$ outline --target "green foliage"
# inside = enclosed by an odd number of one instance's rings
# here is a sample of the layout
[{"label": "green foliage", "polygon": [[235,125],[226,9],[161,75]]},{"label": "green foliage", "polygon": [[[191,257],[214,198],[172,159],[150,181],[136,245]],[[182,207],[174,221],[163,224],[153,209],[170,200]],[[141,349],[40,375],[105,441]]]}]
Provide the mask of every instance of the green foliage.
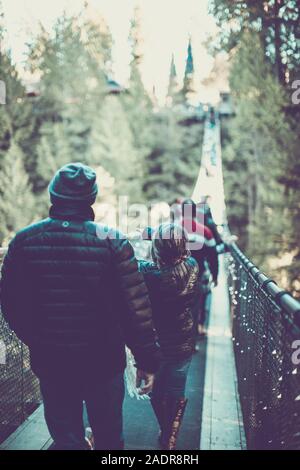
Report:
[{"label": "green foliage", "polygon": [[131,202],[140,202],[141,198],[142,172],[142,161],[138,158],[139,154],[134,144],[133,134],[128,121],[126,114],[118,97],[114,96],[106,96],[102,110],[96,115],[92,125],[92,130],[90,138],[89,159],[89,163],[97,167],[101,166],[115,178],[117,194],[128,196]]},{"label": "green foliage", "polygon": [[25,90],[18,75],[16,68],[12,63],[11,58],[9,53],[0,52],[0,78],[4,81],[6,89],[6,104],[0,106],[0,155],[10,147],[12,139],[18,144],[22,146],[32,128],[31,113],[32,109],[30,104],[25,98]]},{"label": "green foliage", "polygon": [[[153,109],[153,104],[143,84],[140,68],[142,58],[141,45],[141,29],[139,12],[136,8],[130,31],[132,54],[129,89],[120,95],[112,95],[108,93],[107,79],[110,68],[112,38],[104,22],[87,19],[84,12],[77,18],[64,15],[56,21],[51,33],[42,28],[29,45],[28,58],[25,68],[37,79],[36,96],[32,98],[26,96],[24,88],[7,52],[3,52],[0,67],[1,75],[7,76],[8,105],[0,108],[0,173],[3,199],[1,209],[3,216],[0,225],[2,233],[0,242],[10,236],[21,226],[26,224],[31,217],[46,217],[49,203],[47,188],[50,180],[57,169],[70,161],[80,161],[93,166],[107,179],[114,178],[112,199],[119,195],[128,195],[131,202],[171,201],[178,195],[190,195],[197,176],[203,132],[202,125],[183,126],[180,122],[182,118],[183,98],[180,94],[182,107],[176,106],[176,99],[173,108],[158,111]],[[12,209],[13,194],[19,187],[24,198],[16,208]],[[18,187],[11,183],[14,167]],[[33,209],[32,196],[36,204]]]},{"label": "green foliage", "polygon": [[33,220],[34,208],[34,200],[29,183],[29,180],[24,167],[24,156],[20,148],[15,142],[11,142],[10,148],[1,159],[0,184],[0,243],[7,242],[14,233],[25,226]]},{"label": "green foliage", "polygon": [[[111,37],[104,23],[97,25],[81,17],[77,18],[64,15],[54,24],[53,33],[49,33],[42,28],[39,34],[30,46],[27,66],[32,73],[39,76],[39,89],[40,97],[35,103],[35,113],[38,119],[38,125],[35,129],[35,134],[32,139],[32,151],[30,172],[35,191],[43,187],[43,183],[40,179],[41,146],[47,145],[44,138],[46,133],[49,140],[56,137],[57,131],[60,127],[60,135],[59,142],[62,146],[61,152],[66,154],[66,147],[73,161],[87,161],[88,137],[90,133],[93,117],[101,108],[106,92],[106,64],[110,57]],[[56,150],[52,152],[53,166],[59,167],[61,160],[58,144]]]},{"label": "green foliage", "polygon": [[200,155],[203,136],[203,125],[198,123],[187,127],[182,126],[180,123],[181,116],[176,109],[167,109],[155,115],[153,121],[153,139],[151,151],[147,156],[146,161],[146,172],[147,176],[144,181],[144,189],[147,200],[171,202],[178,196],[189,197],[191,193],[197,177],[200,163]]},{"label": "green foliage", "polygon": [[287,97],[282,87],[272,73],[271,69],[264,59],[264,51],[258,36],[247,32],[243,37],[233,60],[231,71],[231,87],[235,104],[236,115],[229,123],[229,140],[225,146],[224,159],[225,186],[230,224],[233,231],[239,235],[241,244],[248,254],[256,263],[281,280],[283,267],[287,272],[287,266],[283,266],[275,260],[283,258],[292,249],[291,239],[287,236],[289,229],[293,225],[286,195],[287,186],[283,184],[282,178],[287,175],[287,165],[293,152],[293,145],[295,138],[290,121],[286,119],[285,109]]},{"label": "green foliage", "polygon": [[194,65],[192,49],[191,40],[189,40],[187,55],[185,71],[183,83],[183,87],[181,93],[185,103],[189,103],[189,102],[193,95],[194,91]]},{"label": "green foliage", "polygon": [[45,122],[40,129],[40,135],[41,137],[37,149],[38,158],[37,163],[37,171],[42,188],[49,184],[51,179],[58,168],[73,160],[72,159],[72,151],[66,131],[64,123],[49,123]]},{"label": "green foliage", "polygon": [[213,0],[210,4],[211,11],[214,15],[220,28],[220,32],[215,43],[215,48],[230,51],[238,45],[244,32],[249,32],[254,34],[258,33],[262,42],[265,59],[270,62],[277,77],[281,83],[285,83],[285,76],[287,71],[291,74],[291,78],[297,76],[297,70],[299,70],[300,54],[299,42],[300,34],[300,4],[298,0],[281,0],[277,1],[271,0],[258,1],[248,0],[237,1],[227,0]]},{"label": "green foliage", "polygon": [[[144,86],[140,70],[142,58],[140,14],[136,8],[129,36],[132,49],[129,89],[119,95],[109,95],[107,80],[110,71],[112,38],[104,20],[86,17],[85,11],[78,17],[64,15],[55,22],[52,33],[41,28],[39,34],[30,42],[26,68],[37,80],[37,97],[28,97],[8,51],[0,51],[0,79],[5,80],[7,91],[7,104],[0,107],[0,243],[5,243],[17,230],[37,217],[46,216],[49,202],[46,188],[55,171],[69,161],[80,161],[93,166],[109,182],[112,201],[119,195],[128,195],[131,202],[173,201],[176,196],[190,196],[197,177],[203,136],[203,124],[186,118],[186,106],[193,91],[193,52],[189,43],[183,90],[178,87],[174,58],[171,64],[168,107],[156,110]],[[211,7],[219,25],[218,46],[230,52],[232,60],[230,83],[236,116],[222,121],[222,139],[227,206],[231,229],[239,236],[239,243],[255,261],[287,287],[300,294],[299,268],[300,264],[300,197],[300,140],[299,109],[288,102],[286,77],[299,74],[299,1],[265,2],[213,0]],[[0,38],[6,33],[0,23]]]},{"label": "green foliage", "polygon": [[299,150],[300,146],[299,120],[300,114],[299,107],[290,104],[290,84],[300,73],[300,3],[296,0],[266,0],[262,2],[247,0],[233,2],[228,0],[214,0],[209,4],[220,28],[214,43],[215,49],[229,51],[233,61],[231,73],[231,87],[235,103],[236,117],[231,121],[223,123],[223,133],[229,131],[224,154],[225,184],[227,196],[227,203],[232,229],[239,234],[240,243],[255,260],[277,279],[280,284],[300,295],[300,281],[299,277],[300,255],[299,225],[300,215],[299,199],[300,181]]}]

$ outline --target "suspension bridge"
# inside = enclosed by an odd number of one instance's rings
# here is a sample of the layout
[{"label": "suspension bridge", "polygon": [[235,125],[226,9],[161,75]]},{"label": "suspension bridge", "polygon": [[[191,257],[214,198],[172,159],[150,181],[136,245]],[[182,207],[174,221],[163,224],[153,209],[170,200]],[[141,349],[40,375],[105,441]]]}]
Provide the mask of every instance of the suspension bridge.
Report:
[{"label": "suspension bridge", "polygon": [[[203,340],[193,358],[187,385],[188,406],[184,417],[177,448],[187,450],[300,449],[300,367],[295,348],[300,345],[300,304],[252,264],[233,242],[230,246],[230,252],[219,256],[220,273],[218,286],[213,289],[207,339]],[[43,409],[38,382],[30,369],[28,350],[17,338],[0,317],[0,354],[0,449],[12,450],[25,449],[48,449],[52,444],[43,416]],[[205,125],[204,139],[200,169],[192,197],[197,203],[203,194],[210,196],[210,204],[216,223],[221,227],[224,237],[228,236],[223,180],[219,122],[212,126],[208,120]],[[158,449],[157,439],[158,427],[148,400],[139,400],[126,396],[124,407],[125,440],[127,449]],[[4,257],[5,249],[0,253]]]}]

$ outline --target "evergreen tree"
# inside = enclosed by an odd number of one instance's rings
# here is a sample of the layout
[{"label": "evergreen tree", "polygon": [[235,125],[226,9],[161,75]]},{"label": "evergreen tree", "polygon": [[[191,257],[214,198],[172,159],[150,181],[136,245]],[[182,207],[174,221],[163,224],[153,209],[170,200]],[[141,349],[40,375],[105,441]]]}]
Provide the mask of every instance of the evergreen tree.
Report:
[{"label": "evergreen tree", "polygon": [[142,79],[140,68],[142,59],[142,48],[141,25],[140,10],[137,6],[134,11],[134,15],[131,24],[129,39],[131,50],[132,59],[130,65],[130,76],[128,93],[124,94],[121,98],[122,104],[132,132],[133,138],[133,144],[136,149],[139,165],[144,171],[141,178],[144,182],[148,177],[147,173],[145,170],[145,160],[152,148],[153,132],[153,112],[151,100],[145,89]]},{"label": "evergreen tree", "polygon": [[24,156],[19,146],[13,140],[10,147],[2,159],[0,175],[0,243],[5,245],[15,233],[17,231],[33,221],[34,207],[34,200],[29,183],[28,176],[24,167]]},{"label": "evergreen tree", "polygon": [[211,7],[211,11],[214,15],[220,28],[220,32],[217,45],[219,49],[232,50],[238,45],[243,33],[249,31],[255,34],[259,33],[265,54],[265,59],[272,64],[274,72],[281,83],[285,83],[288,77],[296,77],[299,70],[300,58],[299,38],[300,36],[300,4],[298,0],[267,0],[261,1],[245,0],[241,1],[221,0],[214,0],[210,3]]},{"label": "evergreen tree", "polygon": [[39,177],[39,189],[44,189],[49,183],[55,172],[62,166],[73,160],[72,149],[67,135],[66,134],[66,130],[63,122],[57,123],[53,123],[45,122],[40,129],[40,140],[37,149],[37,173]]},{"label": "evergreen tree", "polygon": [[147,146],[147,133],[151,117],[152,106],[150,98],[144,87],[140,69],[143,55],[142,54],[141,21],[139,6],[134,9],[134,16],[131,22],[131,27],[129,36],[129,40],[131,47],[131,51],[132,59],[130,63],[130,72],[129,87],[128,94],[123,95],[123,102],[135,139],[135,144],[140,151],[142,156]]},{"label": "evergreen tree", "polygon": [[170,111],[158,113],[155,117],[153,124],[154,135],[151,150],[147,156],[146,163],[146,171],[147,177],[144,182],[144,189],[147,201],[159,202],[163,201],[168,202],[174,199],[174,167],[179,159],[179,135],[174,114]]},{"label": "evergreen tree", "polygon": [[[6,103],[0,106],[0,244],[6,243],[9,238],[20,228],[30,222],[32,217],[33,199],[30,186],[28,184],[28,176],[25,169],[25,164],[29,155],[24,153],[27,141],[31,133],[34,119],[31,118],[31,114],[32,108],[26,97],[24,86],[22,84],[15,66],[12,62],[10,52],[1,47],[0,53],[0,79],[5,83],[6,93]],[[1,46],[5,33],[3,25],[3,16],[0,12],[1,19],[0,30],[0,40]]]},{"label": "evergreen tree", "polygon": [[167,106],[174,106],[180,102],[179,97],[179,87],[176,68],[174,56],[174,54],[172,54],[172,56],[170,68],[169,80],[167,96]]},{"label": "evergreen tree", "polygon": [[[52,35],[41,28],[40,33],[30,46],[29,57],[29,64],[31,72],[40,75],[40,97],[35,106],[35,112],[38,117],[40,127],[35,130],[35,144],[32,151],[34,161],[33,166],[32,178],[36,192],[44,183],[39,181],[40,173],[37,169],[40,149],[39,142],[45,131],[44,123],[48,123],[47,134],[55,136],[58,128],[56,123],[63,123],[62,127],[63,131],[60,136],[60,142],[63,151],[64,147],[69,148],[73,160],[87,161],[88,139],[91,129],[91,123],[101,107],[107,92],[106,77],[106,71],[107,63],[110,59],[111,38],[108,30],[104,23],[96,23],[83,14],[77,18],[64,15],[55,22]],[[59,162],[59,149],[57,149],[57,158]],[[63,143],[63,137],[67,142]],[[55,128],[50,130],[51,125]]]},{"label": "evergreen tree", "polygon": [[[231,87],[234,96],[236,116],[230,124],[231,144],[225,148],[224,158],[225,178],[225,187],[227,195],[227,205],[231,226],[239,231],[244,221],[247,225],[245,245],[248,254],[253,257],[258,264],[264,266],[270,271],[270,267],[274,258],[286,251],[285,236],[285,228],[288,222],[286,214],[284,188],[280,181],[290,150],[289,136],[291,131],[283,110],[286,101],[286,97],[280,85],[274,76],[265,60],[263,48],[257,36],[252,33],[244,36],[233,62],[231,72]],[[245,232],[242,228],[242,235],[245,236]]]},{"label": "evergreen tree", "polygon": [[203,125],[198,123],[188,126],[182,126],[180,123],[181,114],[176,109],[166,109],[155,115],[153,125],[154,132],[151,152],[147,155],[146,163],[147,177],[144,183],[144,189],[147,200],[156,201],[172,202],[177,197],[190,197],[197,178],[200,163],[202,142],[203,138]]},{"label": "evergreen tree", "polygon": [[[6,101],[5,105],[0,105],[0,169],[1,167],[1,158],[5,152],[9,149],[12,140],[23,148],[25,148],[25,143],[30,135],[33,127],[33,120],[31,117],[32,108],[30,103],[27,99],[25,93],[25,89],[22,84],[15,66],[12,62],[10,52],[6,50],[0,50],[0,79],[5,83],[6,93]],[[0,31],[0,42],[1,40],[1,29]]]},{"label": "evergreen tree", "polygon": [[137,95],[142,98],[143,104],[146,108],[150,101],[148,96],[145,90],[140,71],[141,63],[143,58],[142,45],[141,22],[141,14],[140,9],[137,5],[134,10],[134,15],[131,21],[131,24],[129,36],[129,41],[131,48],[131,54],[132,58],[130,64],[130,85],[129,87],[130,91],[133,95]]},{"label": "evergreen tree", "polygon": [[191,105],[194,97],[194,67],[191,41],[189,41],[183,89],[178,89],[177,77],[174,57],[172,57],[166,108],[152,116],[152,132],[151,149],[146,158],[146,176],[144,182],[144,189],[147,200],[171,202],[177,197],[190,197],[197,178],[200,162],[203,133],[203,124],[193,120],[185,121],[185,107]]},{"label": "evergreen tree", "polygon": [[[299,155],[300,142],[299,123],[299,106],[291,104],[284,90],[290,94],[289,85],[300,73],[300,50],[299,46],[300,28],[300,3],[296,0],[265,0],[261,2],[245,1],[214,0],[211,4],[211,10],[215,17],[220,28],[216,43],[217,49],[230,51],[234,59],[234,66],[231,72],[231,85],[236,107],[237,115],[233,122],[229,122],[231,142],[226,144],[225,157],[225,171],[229,172],[225,181],[231,224],[235,226],[242,238],[241,242],[255,258],[258,264],[262,261],[268,272],[275,276],[280,284],[300,295],[300,286],[298,276],[300,262],[299,245],[299,184],[300,178]],[[259,48],[252,42],[258,34],[260,42]],[[263,153],[264,165],[260,162]],[[265,247],[261,240],[266,239]],[[244,39],[247,34],[248,44]],[[258,53],[258,61],[254,53]]]},{"label": "evergreen tree", "polygon": [[115,185],[117,194],[122,195],[126,195],[130,198],[131,202],[140,202],[141,198],[142,170],[141,160],[138,157],[138,152],[134,145],[134,138],[125,113],[118,97],[114,96],[107,96],[102,109],[93,122],[90,140],[89,161],[94,166],[101,166],[115,178]]},{"label": "evergreen tree", "polygon": [[188,104],[192,103],[194,94],[195,93],[194,82],[194,63],[192,50],[191,39],[189,39],[187,54],[186,64],[183,84],[182,93],[184,100],[185,103]]},{"label": "evergreen tree", "polygon": [[299,140],[300,132],[300,110],[298,106],[298,114],[288,121],[291,129],[285,139],[289,139],[290,147],[285,169],[280,178],[280,182],[284,185],[286,206],[285,211],[285,216],[287,220],[286,227],[285,240],[286,252],[288,256],[284,258],[288,261],[283,266],[285,282],[285,287],[290,290],[300,299],[300,281],[299,277],[300,267],[300,206],[300,144]]}]

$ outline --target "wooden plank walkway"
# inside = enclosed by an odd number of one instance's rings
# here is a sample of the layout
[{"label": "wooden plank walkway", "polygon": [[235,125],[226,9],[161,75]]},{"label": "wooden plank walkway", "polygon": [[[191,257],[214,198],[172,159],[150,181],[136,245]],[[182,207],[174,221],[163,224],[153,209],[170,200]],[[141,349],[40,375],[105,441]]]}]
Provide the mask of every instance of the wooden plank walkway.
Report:
[{"label": "wooden plank walkway", "polygon": [[237,382],[236,371],[231,332],[228,289],[223,257],[219,257],[220,267],[219,284],[213,291],[212,298],[212,302],[208,334],[207,356],[203,410],[202,421],[202,428],[200,444],[200,449],[205,450],[240,450],[246,448],[245,436],[237,387]]},{"label": "wooden plank walkway", "polygon": [[47,449],[51,445],[52,441],[47,428],[44,418],[44,414],[43,405],[40,405],[37,409],[21,426],[4,441],[0,447],[0,450],[36,450]]},{"label": "wooden plank walkway", "polygon": [[[204,385],[205,366],[206,358],[206,340],[199,344],[199,351],[193,357],[192,363],[189,372],[187,384],[187,394],[188,402],[177,444],[177,450],[195,450],[199,449]],[[158,438],[158,426],[150,405],[149,401],[138,401],[126,396],[124,408],[124,430],[126,449],[131,450],[153,450],[158,449],[157,436]]]},{"label": "wooden plank walkway", "polygon": [[[200,449],[206,450],[239,449],[245,449],[246,445],[238,392],[235,362],[232,341],[228,288],[223,256],[219,256],[220,273],[218,286],[213,289],[211,309],[209,324],[206,371]],[[198,177],[194,190],[193,199],[197,202],[201,200],[201,195],[206,194],[210,196],[210,205],[216,224],[226,224],[226,212],[222,165],[222,156],[220,140],[220,124],[217,119],[216,125],[212,127],[207,120],[205,127],[202,159]],[[212,168],[209,156],[214,147],[215,154],[215,164]]]},{"label": "wooden plank walkway", "polygon": [[[205,369],[206,341],[200,343],[199,351],[193,357],[187,384],[187,390],[188,404],[184,418],[178,443],[178,449],[187,450],[197,450],[199,445],[201,424]],[[124,405],[124,429],[125,445],[127,450],[153,450],[158,449],[157,437],[158,435],[158,426],[150,404],[150,400],[137,400],[126,395]],[[44,418],[43,404],[0,446],[0,450],[45,450],[49,448],[52,443]]]}]

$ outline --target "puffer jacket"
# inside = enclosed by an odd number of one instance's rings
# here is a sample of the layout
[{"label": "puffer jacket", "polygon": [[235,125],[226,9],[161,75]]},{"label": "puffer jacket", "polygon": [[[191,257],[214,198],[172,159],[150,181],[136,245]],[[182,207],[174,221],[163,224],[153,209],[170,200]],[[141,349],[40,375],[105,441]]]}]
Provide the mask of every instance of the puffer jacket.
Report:
[{"label": "puffer jacket", "polygon": [[193,311],[199,293],[198,284],[198,264],[194,258],[189,257],[174,265],[160,268],[154,263],[145,261],[139,261],[139,267],[144,276],[149,291],[152,307],[154,324],[156,329],[163,357],[168,359],[183,360],[191,356],[193,352],[195,343],[195,331],[193,319]]},{"label": "puffer jacket", "polygon": [[130,347],[135,357],[138,367],[149,372],[154,372],[158,368],[159,351],[153,326],[151,307],[146,286],[142,276],[138,271],[138,267],[131,244],[118,233],[97,224],[78,213],[67,218],[63,211],[56,212],[52,210],[51,217],[28,227],[18,233],[10,244],[2,269],[1,290],[1,310],[9,325],[30,349],[32,370],[40,377],[44,376],[74,374],[86,376],[89,380],[93,377],[112,376],[125,368],[125,343]]}]

